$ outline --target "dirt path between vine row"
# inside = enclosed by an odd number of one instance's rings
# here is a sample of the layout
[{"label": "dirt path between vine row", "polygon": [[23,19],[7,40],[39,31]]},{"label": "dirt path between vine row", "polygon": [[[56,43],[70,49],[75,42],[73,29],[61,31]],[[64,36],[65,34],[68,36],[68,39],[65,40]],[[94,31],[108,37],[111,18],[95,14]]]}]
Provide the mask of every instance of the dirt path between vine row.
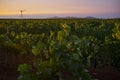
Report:
[{"label": "dirt path between vine row", "polygon": [[91,69],[89,71],[92,76],[92,77],[96,78],[100,80],[120,80],[120,72],[114,68],[110,66],[111,67],[107,67],[100,69],[95,70]]},{"label": "dirt path between vine row", "polygon": [[6,67],[4,66],[5,67],[0,67],[0,80],[17,80],[18,74],[17,69],[13,68]]}]

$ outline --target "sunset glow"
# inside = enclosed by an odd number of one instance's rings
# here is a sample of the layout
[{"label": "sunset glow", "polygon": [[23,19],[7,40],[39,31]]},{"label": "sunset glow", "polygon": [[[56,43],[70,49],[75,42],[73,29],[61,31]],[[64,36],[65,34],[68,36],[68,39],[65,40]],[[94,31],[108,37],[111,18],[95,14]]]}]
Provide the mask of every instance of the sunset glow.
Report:
[{"label": "sunset glow", "polygon": [[21,9],[25,9],[24,15],[25,14],[75,14],[73,15],[77,14],[86,16],[93,15],[97,15],[98,17],[101,16],[110,15],[112,17],[116,16],[120,17],[120,10],[119,8],[120,0],[0,0],[0,16],[5,15],[17,15],[21,13],[19,12]]}]

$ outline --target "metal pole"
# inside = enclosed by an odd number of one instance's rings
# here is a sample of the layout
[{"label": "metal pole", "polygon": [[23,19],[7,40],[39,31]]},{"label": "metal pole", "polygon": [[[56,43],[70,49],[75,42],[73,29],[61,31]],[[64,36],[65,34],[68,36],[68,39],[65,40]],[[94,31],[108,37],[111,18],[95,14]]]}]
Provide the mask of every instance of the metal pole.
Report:
[{"label": "metal pole", "polygon": [[23,17],[23,10],[20,10],[21,16],[22,19]]}]

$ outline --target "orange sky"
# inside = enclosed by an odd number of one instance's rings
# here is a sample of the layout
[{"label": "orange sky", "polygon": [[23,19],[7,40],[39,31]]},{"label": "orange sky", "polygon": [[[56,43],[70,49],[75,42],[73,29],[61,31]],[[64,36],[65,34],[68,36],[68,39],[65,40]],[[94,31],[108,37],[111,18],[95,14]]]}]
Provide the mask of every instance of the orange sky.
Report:
[{"label": "orange sky", "polygon": [[85,15],[90,14],[119,14],[120,12],[119,6],[120,2],[120,0],[0,0],[0,15],[7,15],[20,14],[20,10],[22,9],[26,9],[25,10],[24,14],[87,14]]}]

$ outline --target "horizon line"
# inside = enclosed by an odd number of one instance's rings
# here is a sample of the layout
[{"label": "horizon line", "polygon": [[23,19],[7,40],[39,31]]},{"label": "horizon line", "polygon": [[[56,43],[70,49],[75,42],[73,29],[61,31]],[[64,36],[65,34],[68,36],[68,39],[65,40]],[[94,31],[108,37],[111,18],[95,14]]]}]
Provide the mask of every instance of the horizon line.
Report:
[{"label": "horizon line", "polygon": [[[69,14],[71,13],[68,14],[23,14],[23,18],[48,18],[59,17],[57,18],[61,17],[60,18],[70,17],[81,18],[89,17],[102,18],[106,18],[104,19],[109,18],[120,18],[120,15],[106,15],[108,14],[104,15],[100,14],[102,15],[98,14],[94,15],[96,14],[78,14],[80,13],[76,14],[78,13],[74,14]],[[16,14],[2,15],[0,13],[0,18],[21,18],[20,14]]]}]

